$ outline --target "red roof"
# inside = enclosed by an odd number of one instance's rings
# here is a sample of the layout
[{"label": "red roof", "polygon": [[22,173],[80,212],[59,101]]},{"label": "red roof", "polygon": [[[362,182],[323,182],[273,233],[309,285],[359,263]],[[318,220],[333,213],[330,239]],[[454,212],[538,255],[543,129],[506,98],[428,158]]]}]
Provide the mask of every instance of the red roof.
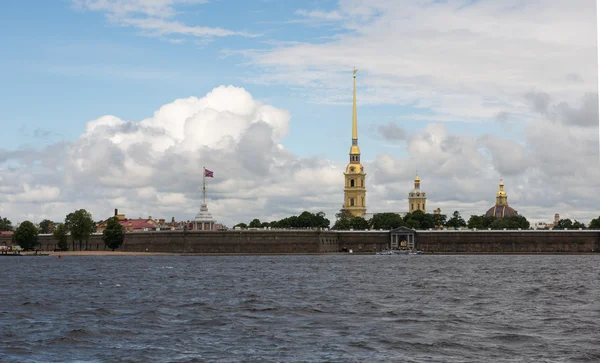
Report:
[{"label": "red roof", "polygon": [[153,224],[147,223],[147,219],[125,219],[118,222],[127,229],[127,228],[140,229],[148,228],[149,229],[154,229],[156,228]]},{"label": "red roof", "polygon": [[13,235],[14,232],[12,231],[0,231],[0,235]]}]

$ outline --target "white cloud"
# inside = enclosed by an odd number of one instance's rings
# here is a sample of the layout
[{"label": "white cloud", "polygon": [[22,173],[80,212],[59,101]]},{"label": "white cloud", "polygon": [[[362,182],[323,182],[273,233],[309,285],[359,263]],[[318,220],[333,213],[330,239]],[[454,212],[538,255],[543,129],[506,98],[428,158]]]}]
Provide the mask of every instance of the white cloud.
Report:
[{"label": "white cloud", "polygon": [[[207,0],[87,0],[71,0],[77,9],[105,12],[108,20],[115,24],[134,27],[142,31],[144,35],[161,37],[173,35],[203,38],[232,36],[255,37],[259,35],[249,33],[229,30],[218,27],[194,26],[186,25],[173,19],[179,12],[176,8],[180,6],[206,3]],[[172,43],[180,43],[185,40],[179,37],[175,39],[165,38]]]},{"label": "white cloud", "polygon": [[[10,211],[8,217],[14,221],[51,219],[62,220],[66,214],[82,207],[91,211],[96,221],[110,216],[115,207],[132,218],[150,216],[167,219],[188,220],[194,217],[201,203],[202,166],[214,170],[215,178],[208,178],[208,204],[213,217],[229,225],[258,217],[262,220],[280,219],[307,210],[312,212],[325,211],[331,220],[342,205],[344,165],[316,158],[300,159],[281,144],[292,119],[287,111],[258,101],[242,88],[221,85],[201,97],[179,99],[159,108],[151,118],[139,121],[127,121],[107,115],[88,122],[84,133],[73,143],[52,145],[41,151],[24,150],[12,152],[0,151],[0,210]],[[449,132],[445,124],[428,124],[420,130],[404,136],[406,156],[400,157],[382,152],[373,160],[364,162],[367,174],[368,212],[407,211],[407,194],[417,169],[427,194],[429,211],[439,207],[447,215],[458,209],[464,216],[483,213],[493,204],[499,178],[503,175],[510,204],[532,221],[550,219],[556,211],[565,217],[587,221],[597,216],[599,199],[596,182],[600,177],[597,151],[598,135],[585,126],[567,125],[560,120],[550,120],[541,113],[539,119],[526,128],[524,145],[492,135],[470,136]],[[583,101],[581,109],[572,108],[578,115],[585,106]],[[397,125],[389,124],[389,128],[397,129]]]},{"label": "white cloud", "polygon": [[521,96],[532,89],[541,88],[552,97],[572,103],[587,92],[597,92],[596,33],[595,2],[591,0],[577,0],[568,3],[560,0],[536,1],[477,1],[453,0],[441,2],[384,0],[368,2],[353,0],[340,0],[338,8],[328,12],[303,10],[299,14],[318,17],[322,14],[337,14],[338,24],[345,29],[324,41],[277,46],[270,50],[248,51],[242,53],[264,69],[264,74],[254,80],[260,83],[292,85],[304,89],[314,102],[338,102],[350,98],[349,72],[355,65],[359,70],[360,104],[415,104],[419,108],[429,108],[435,113],[432,117],[454,121],[493,121],[502,111],[522,115],[527,120],[534,117]]}]

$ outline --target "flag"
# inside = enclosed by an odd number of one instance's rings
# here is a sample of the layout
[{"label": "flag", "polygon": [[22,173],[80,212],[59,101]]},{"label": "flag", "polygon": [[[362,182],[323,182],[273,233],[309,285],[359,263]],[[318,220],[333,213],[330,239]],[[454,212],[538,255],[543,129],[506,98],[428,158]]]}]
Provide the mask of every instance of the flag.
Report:
[{"label": "flag", "polygon": [[207,177],[214,178],[213,173],[213,171],[206,169],[204,169],[204,176]]}]

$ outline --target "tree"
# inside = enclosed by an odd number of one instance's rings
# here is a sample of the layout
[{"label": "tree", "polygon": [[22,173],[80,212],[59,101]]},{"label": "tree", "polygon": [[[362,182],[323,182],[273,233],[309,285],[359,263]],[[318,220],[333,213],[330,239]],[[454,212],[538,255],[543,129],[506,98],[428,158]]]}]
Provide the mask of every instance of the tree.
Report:
[{"label": "tree", "polygon": [[348,230],[351,228],[353,228],[350,222],[353,217],[351,213],[347,210],[342,209],[339,213],[336,214],[336,218],[337,218],[336,222],[332,228],[332,229],[337,230]]},{"label": "tree", "polygon": [[572,228],[575,229],[586,229],[586,228],[585,224],[576,220],[574,220]]},{"label": "tree", "polygon": [[0,217],[0,231],[11,231],[13,230],[11,221],[9,220],[5,217],[4,218]]},{"label": "tree", "polygon": [[353,217],[349,220],[350,228],[357,230],[362,230],[369,229],[369,222],[362,217],[356,216],[357,217]]},{"label": "tree", "polygon": [[553,228],[557,230],[572,229],[573,227],[573,222],[569,219],[560,219],[559,221]]},{"label": "tree", "polygon": [[79,240],[79,249],[82,250],[83,244],[83,240],[86,240],[86,244],[87,246],[87,241],[91,233],[95,232],[95,222],[93,221],[91,213],[90,213],[84,209],[81,209],[67,215],[65,219],[65,225],[69,232],[70,232],[73,239],[73,250],[75,250],[75,240]]},{"label": "tree", "polygon": [[371,228],[376,230],[383,229],[390,230],[404,225],[404,221],[400,215],[396,213],[376,213],[369,221]]},{"label": "tree", "polygon": [[261,223],[259,219],[254,219],[248,224],[248,228],[259,228],[261,227]]},{"label": "tree", "polygon": [[13,235],[13,240],[15,244],[26,250],[35,247],[38,243],[38,231],[36,227],[29,221],[24,221],[18,227]]},{"label": "tree", "polygon": [[599,217],[591,220],[588,226],[589,229],[600,229],[600,215]]},{"label": "tree", "polygon": [[53,227],[53,222],[47,219],[45,219],[41,221],[39,227],[40,225],[39,232],[42,234],[48,234],[52,233]]},{"label": "tree", "polygon": [[105,243],[105,245],[113,251],[121,246],[124,240],[125,233],[125,229],[119,222],[118,217],[115,216],[108,219],[106,228],[103,232],[102,239]]},{"label": "tree", "polygon": [[247,229],[248,227],[248,225],[244,223],[239,223],[235,225],[234,228],[239,227],[243,229]]},{"label": "tree", "polygon": [[68,231],[64,223],[60,223],[55,226],[55,227],[52,233],[53,234],[53,238],[57,241],[58,248],[61,250],[67,250],[68,248]]},{"label": "tree", "polygon": [[458,211],[454,211],[452,218],[446,223],[446,227],[452,227],[457,228],[462,227],[466,227],[466,223]]},{"label": "tree", "polygon": [[446,224],[447,216],[444,214],[435,214],[435,212],[432,216],[434,225],[434,228],[436,228],[444,226]]}]

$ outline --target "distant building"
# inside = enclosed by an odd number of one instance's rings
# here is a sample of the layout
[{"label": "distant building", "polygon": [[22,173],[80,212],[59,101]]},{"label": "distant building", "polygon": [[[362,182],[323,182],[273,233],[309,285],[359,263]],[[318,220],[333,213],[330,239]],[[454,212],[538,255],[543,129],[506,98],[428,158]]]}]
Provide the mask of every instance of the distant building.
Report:
[{"label": "distant building", "polygon": [[504,190],[504,185],[501,177],[499,185],[499,191],[497,192],[495,205],[488,210],[485,215],[487,217],[493,217],[498,219],[502,219],[506,217],[510,217],[518,215],[517,211],[512,208],[508,205],[506,192]]},{"label": "distant building", "polygon": [[412,213],[418,210],[423,211],[421,212],[426,213],[426,193],[420,189],[420,179],[417,173],[414,182],[414,188],[409,193],[408,204],[409,202],[409,212]]},{"label": "distant building", "polygon": [[534,229],[546,229],[550,230],[552,229],[559,223],[560,219],[560,216],[557,212],[554,216],[554,221],[549,223],[543,222],[538,222],[534,224]]},{"label": "distant building", "polygon": [[[115,209],[114,215],[118,220],[120,224],[124,227],[126,232],[131,232],[152,231],[156,230],[159,226],[158,221],[153,220],[151,216],[145,219],[141,218],[135,219],[127,219],[124,214],[119,214],[117,209]],[[108,219],[103,221],[97,225],[96,233],[102,233],[106,228]]]}]

